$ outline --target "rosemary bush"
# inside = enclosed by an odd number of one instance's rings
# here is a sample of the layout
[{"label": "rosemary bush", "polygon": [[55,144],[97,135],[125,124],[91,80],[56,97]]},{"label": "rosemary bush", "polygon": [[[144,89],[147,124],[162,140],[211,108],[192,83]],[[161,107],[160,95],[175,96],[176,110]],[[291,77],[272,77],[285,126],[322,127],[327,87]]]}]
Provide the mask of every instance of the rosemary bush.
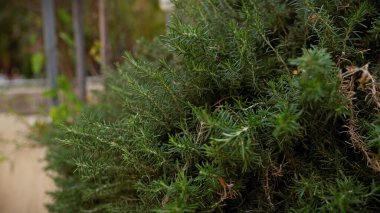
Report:
[{"label": "rosemary bush", "polygon": [[380,210],[380,119],[376,79],[379,75],[380,2],[375,0],[362,1],[354,0],[327,1],[323,0],[229,0],[175,1],[176,10],[166,34],[153,43],[142,45],[139,52],[134,54],[127,53],[124,62],[107,78],[104,104],[89,108],[71,125],[61,128],[55,141],[48,140],[50,168],[58,173],[56,180],[59,190],[53,194],[55,201],[49,208],[54,212],[279,212],[375,212]]}]

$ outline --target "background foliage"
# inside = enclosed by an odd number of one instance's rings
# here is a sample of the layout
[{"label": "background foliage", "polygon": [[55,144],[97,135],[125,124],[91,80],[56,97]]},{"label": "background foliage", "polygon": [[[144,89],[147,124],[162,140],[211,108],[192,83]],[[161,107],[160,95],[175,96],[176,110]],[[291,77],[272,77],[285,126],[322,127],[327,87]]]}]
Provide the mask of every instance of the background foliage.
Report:
[{"label": "background foliage", "polygon": [[[119,65],[116,73],[110,73],[106,83],[107,89],[101,105],[87,108],[73,125],[67,125],[56,131],[57,140],[44,140],[49,146],[49,168],[57,172],[56,182],[60,190],[52,194],[56,202],[48,208],[54,212],[263,212],[271,211],[310,212],[375,212],[379,210],[380,181],[378,93],[376,79],[379,75],[378,28],[380,17],[380,2],[373,0],[365,1],[283,0],[258,1],[254,0],[210,1],[176,1],[177,10],[166,35],[152,43],[142,44],[135,55],[127,53],[124,62]],[[361,66],[369,62],[371,67]]]},{"label": "background foliage", "polygon": [[[41,0],[31,0],[27,1],[19,0],[0,0],[0,26],[1,30],[0,35],[1,39],[0,44],[0,74],[4,74],[8,77],[19,75],[30,78],[43,76],[44,55],[43,45]],[[114,63],[120,60],[120,57],[125,49],[133,50],[136,39],[144,37],[150,40],[156,35],[163,33],[165,28],[165,17],[158,7],[158,1],[154,0],[132,0],[128,1],[120,0],[107,1],[108,34],[111,47],[111,61]],[[74,76],[74,45],[71,1],[55,1],[56,20],[59,56],[59,70],[70,78]],[[99,73],[99,50],[98,15],[97,1],[91,0],[84,0],[84,25],[86,61],[86,68],[88,73],[93,75]]]}]

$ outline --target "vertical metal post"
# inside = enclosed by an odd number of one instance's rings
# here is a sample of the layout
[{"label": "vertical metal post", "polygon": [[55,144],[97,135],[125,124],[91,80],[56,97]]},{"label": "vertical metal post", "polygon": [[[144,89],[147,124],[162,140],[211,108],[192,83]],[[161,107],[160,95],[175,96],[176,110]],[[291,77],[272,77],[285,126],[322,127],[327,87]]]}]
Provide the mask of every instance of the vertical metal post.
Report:
[{"label": "vertical metal post", "polygon": [[[54,0],[42,0],[43,22],[44,26],[43,30],[44,36],[44,44],[46,60],[47,80],[48,87],[51,89],[56,89],[57,85],[57,78],[58,70],[57,55],[56,42],[55,25],[54,4]],[[50,105],[53,106],[58,105],[58,97],[53,97],[50,101]]]},{"label": "vertical metal post", "polygon": [[159,5],[162,11],[163,10],[165,12],[166,20],[166,28],[168,28],[168,25],[170,21],[171,15],[172,10],[173,12],[174,7],[173,2],[172,4],[171,0],[159,0]]},{"label": "vertical metal post", "polygon": [[81,0],[72,0],[73,11],[74,39],[75,37],[76,59],[76,74],[77,84],[79,91],[79,96],[80,100],[85,101],[86,101],[86,79],[85,68],[84,45],[83,22],[83,1]]},{"label": "vertical metal post", "polygon": [[102,68],[103,68],[107,67],[108,63],[108,57],[107,52],[108,48],[107,41],[107,32],[106,13],[106,1],[104,0],[99,0],[99,23],[100,39],[101,49],[100,47],[101,57],[101,64]]}]

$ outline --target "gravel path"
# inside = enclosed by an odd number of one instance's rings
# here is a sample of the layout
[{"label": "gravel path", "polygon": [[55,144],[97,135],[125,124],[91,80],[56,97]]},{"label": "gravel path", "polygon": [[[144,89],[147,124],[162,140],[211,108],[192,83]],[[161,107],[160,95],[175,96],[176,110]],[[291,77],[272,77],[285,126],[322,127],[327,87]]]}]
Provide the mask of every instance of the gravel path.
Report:
[{"label": "gravel path", "polygon": [[[43,206],[51,200],[45,192],[54,190],[54,185],[51,179],[43,169],[47,163],[43,161],[46,151],[44,147],[28,139],[27,135],[29,130],[28,125],[33,124],[37,117],[33,116],[25,116],[21,117],[3,113],[0,113],[0,201],[0,213],[43,213],[48,211]],[[5,160],[1,160],[1,156],[5,156]]]}]

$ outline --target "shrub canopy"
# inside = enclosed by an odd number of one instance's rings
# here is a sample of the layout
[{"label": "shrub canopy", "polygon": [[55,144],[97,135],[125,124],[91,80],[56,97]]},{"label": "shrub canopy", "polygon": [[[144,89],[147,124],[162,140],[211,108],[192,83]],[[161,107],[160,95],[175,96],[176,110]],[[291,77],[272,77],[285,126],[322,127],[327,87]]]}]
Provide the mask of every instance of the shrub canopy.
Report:
[{"label": "shrub canopy", "polygon": [[255,0],[205,1],[188,0],[175,2],[177,8],[166,34],[154,42],[146,45],[136,55],[126,54],[125,62],[119,65],[116,73],[111,73],[106,83],[107,87],[103,105],[90,108],[73,124],[59,131],[57,140],[50,144],[50,168],[59,172],[56,182],[60,190],[54,193],[55,203],[49,207],[54,212],[197,212],[208,211],[223,212],[274,211],[315,212],[379,211],[380,182],[379,175],[380,127],[377,86],[380,25],[380,2],[373,0],[366,1],[278,0],[259,1]]}]

